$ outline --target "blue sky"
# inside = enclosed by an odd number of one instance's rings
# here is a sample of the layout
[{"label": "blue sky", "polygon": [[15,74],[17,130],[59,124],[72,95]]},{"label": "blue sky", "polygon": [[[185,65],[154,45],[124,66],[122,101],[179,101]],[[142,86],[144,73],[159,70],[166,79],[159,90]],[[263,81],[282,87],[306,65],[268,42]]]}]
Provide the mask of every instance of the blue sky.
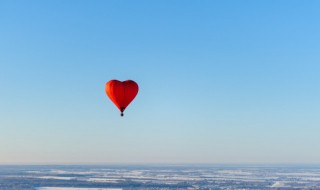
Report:
[{"label": "blue sky", "polygon": [[[320,2],[299,0],[269,1],[124,1],[113,0],[109,1],[4,1],[0,2],[0,163],[195,163],[320,163],[320,153],[317,149],[320,145],[320,24]],[[125,117],[121,118],[117,109],[108,99],[104,91],[105,82],[112,79],[124,80],[129,79],[135,80],[140,86],[139,94],[125,112]]]}]

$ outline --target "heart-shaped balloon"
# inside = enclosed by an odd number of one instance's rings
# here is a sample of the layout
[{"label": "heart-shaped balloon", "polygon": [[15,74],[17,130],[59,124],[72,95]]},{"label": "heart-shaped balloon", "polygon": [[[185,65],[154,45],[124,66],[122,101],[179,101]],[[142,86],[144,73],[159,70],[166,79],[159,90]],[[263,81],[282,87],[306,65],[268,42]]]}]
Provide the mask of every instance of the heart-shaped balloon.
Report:
[{"label": "heart-shaped balloon", "polygon": [[121,112],[121,116],[123,116],[123,113],[126,108],[132,101],[136,96],[138,92],[139,88],[137,83],[131,80],[127,80],[122,82],[117,80],[110,80],[110,81],[106,83],[105,90],[107,95],[110,99],[118,108]]}]

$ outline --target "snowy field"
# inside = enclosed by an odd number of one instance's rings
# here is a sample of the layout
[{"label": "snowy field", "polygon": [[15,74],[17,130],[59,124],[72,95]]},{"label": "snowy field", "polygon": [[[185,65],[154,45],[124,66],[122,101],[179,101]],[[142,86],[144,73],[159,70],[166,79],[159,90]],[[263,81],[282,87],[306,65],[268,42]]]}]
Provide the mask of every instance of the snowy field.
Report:
[{"label": "snowy field", "polygon": [[262,189],[266,190],[285,189],[305,189],[320,190],[320,166],[223,166],[203,166],[205,165],[197,166],[181,165],[177,166],[153,165],[142,166],[126,165],[114,165],[90,166],[82,165],[68,166],[64,165],[60,166],[47,166],[0,166],[0,190],[101,190],[184,190],[217,189],[221,190],[240,189]]},{"label": "snowy field", "polygon": [[68,188],[54,187],[39,187],[41,188],[37,188],[37,190],[121,190],[123,189],[115,188],[71,188],[73,187]]}]

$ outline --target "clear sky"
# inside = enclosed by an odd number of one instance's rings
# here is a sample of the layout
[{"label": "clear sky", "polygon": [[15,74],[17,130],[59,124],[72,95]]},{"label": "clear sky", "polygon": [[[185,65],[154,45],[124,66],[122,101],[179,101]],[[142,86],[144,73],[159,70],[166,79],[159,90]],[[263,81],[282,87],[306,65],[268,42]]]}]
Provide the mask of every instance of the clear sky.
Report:
[{"label": "clear sky", "polygon": [[[183,163],[320,163],[320,1],[312,0],[225,1],[205,0],[136,1],[126,0],[94,1],[36,0],[26,1],[0,0],[0,163]],[[125,112],[125,116],[121,118],[117,109],[106,96],[104,90],[105,83],[112,79],[124,80],[129,79],[135,80],[140,86],[139,94]]]}]

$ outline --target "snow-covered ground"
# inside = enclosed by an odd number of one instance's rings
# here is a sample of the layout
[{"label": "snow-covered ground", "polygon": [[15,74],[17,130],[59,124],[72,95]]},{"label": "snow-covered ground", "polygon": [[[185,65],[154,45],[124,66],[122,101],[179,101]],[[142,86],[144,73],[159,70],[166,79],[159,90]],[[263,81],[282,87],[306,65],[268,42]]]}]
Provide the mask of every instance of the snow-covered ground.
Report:
[{"label": "snow-covered ground", "polygon": [[36,189],[39,190],[121,190],[123,189],[115,188],[77,188],[69,187],[65,188],[57,187],[40,187]]},{"label": "snow-covered ground", "polygon": [[32,167],[34,166],[17,167],[13,169],[9,167],[7,168],[3,166],[3,170],[0,170],[0,189],[11,189],[13,183],[16,183],[16,189],[26,189],[30,190],[36,188],[36,190],[133,190],[157,190],[161,189],[172,190],[184,190],[189,188],[208,189],[212,188],[231,189],[240,189],[246,187],[246,189],[254,188],[267,189],[283,188],[292,189],[320,189],[320,166],[301,168],[303,167],[206,167],[190,167],[152,166],[154,167],[146,166],[42,166]]}]

